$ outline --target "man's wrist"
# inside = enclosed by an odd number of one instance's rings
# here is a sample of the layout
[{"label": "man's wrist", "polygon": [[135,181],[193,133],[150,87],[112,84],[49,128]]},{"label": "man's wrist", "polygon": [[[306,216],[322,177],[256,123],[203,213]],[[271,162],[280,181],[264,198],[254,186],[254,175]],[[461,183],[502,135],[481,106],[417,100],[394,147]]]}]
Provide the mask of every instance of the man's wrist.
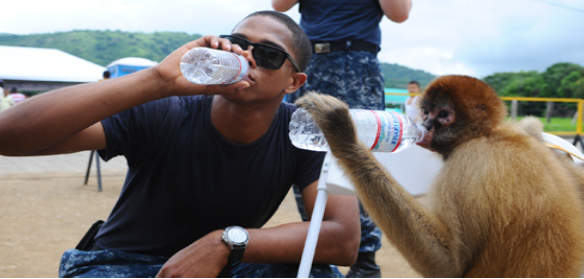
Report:
[{"label": "man's wrist", "polygon": [[155,100],[166,98],[171,96],[172,91],[170,82],[165,79],[164,78],[155,66],[146,69],[145,73],[150,76],[146,78],[154,82],[152,85],[155,90],[151,93],[155,94],[151,97]]},{"label": "man's wrist", "polygon": [[231,248],[222,240],[223,230],[217,230],[213,232],[212,232],[210,236],[213,240],[213,242],[216,248],[217,253],[220,253],[222,256],[222,258],[228,259],[230,255],[231,251]]}]

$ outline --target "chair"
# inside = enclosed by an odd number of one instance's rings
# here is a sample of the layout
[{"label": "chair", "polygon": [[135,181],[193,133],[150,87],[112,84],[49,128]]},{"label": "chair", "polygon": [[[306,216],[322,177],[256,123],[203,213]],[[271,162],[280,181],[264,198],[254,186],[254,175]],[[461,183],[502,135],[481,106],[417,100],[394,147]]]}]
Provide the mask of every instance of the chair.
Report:
[{"label": "chair", "polygon": [[[397,153],[374,152],[375,157],[391,172],[395,179],[413,195],[422,195],[426,193],[427,189],[443,164],[439,155],[418,146],[414,146]],[[298,278],[308,278],[311,268],[326,203],[329,194],[346,195],[355,195],[355,190],[338,165],[335,157],[329,152],[327,152],[323,164],[317,189],[317,195],[305,244],[301,260],[298,274]],[[415,175],[411,175],[415,169]]]},{"label": "chair", "polygon": [[97,171],[98,185],[98,191],[101,192],[102,190],[101,172],[100,169],[100,158],[98,153],[93,150],[92,150],[90,154],[88,165],[85,177],[84,185],[87,185],[88,179],[90,172],[91,167],[93,158],[95,153],[95,158]]}]

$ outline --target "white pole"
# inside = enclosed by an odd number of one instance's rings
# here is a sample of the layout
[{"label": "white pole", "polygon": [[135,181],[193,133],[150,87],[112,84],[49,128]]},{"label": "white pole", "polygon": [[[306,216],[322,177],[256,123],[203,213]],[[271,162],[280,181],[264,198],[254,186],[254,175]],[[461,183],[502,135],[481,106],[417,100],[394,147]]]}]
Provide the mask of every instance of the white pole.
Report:
[{"label": "white pole", "polygon": [[[318,191],[309,228],[301,260],[298,274],[297,278],[309,278],[315,251],[321,226],[325,208],[328,197],[328,194],[326,190],[318,190]],[[323,180],[321,176],[319,183],[324,183],[324,178]]]}]

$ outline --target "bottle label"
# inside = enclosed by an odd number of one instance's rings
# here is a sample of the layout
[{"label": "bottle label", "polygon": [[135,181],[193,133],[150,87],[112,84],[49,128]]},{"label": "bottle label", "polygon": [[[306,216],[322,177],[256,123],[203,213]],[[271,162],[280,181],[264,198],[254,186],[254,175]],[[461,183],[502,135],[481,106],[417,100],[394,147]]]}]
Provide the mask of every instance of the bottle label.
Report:
[{"label": "bottle label", "polygon": [[234,53],[230,53],[233,55],[239,60],[239,71],[237,75],[231,80],[223,82],[222,84],[230,84],[244,79],[247,77],[248,69],[249,65],[247,60],[242,56],[238,55]]},{"label": "bottle label", "polygon": [[377,135],[373,145],[371,148],[373,150],[391,150],[393,153],[401,143],[402,139],[403,121],[396,113],[392,112],[380,112],[372,111],[375,116],[378,124]]}]

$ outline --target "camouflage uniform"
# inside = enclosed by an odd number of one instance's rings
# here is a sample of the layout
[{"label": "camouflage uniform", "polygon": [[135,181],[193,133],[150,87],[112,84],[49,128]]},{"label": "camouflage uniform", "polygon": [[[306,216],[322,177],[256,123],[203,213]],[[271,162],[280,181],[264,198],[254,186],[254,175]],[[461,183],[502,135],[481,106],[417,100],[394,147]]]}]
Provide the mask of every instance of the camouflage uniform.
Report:
[{"label": "camouflage uniform", "polygon": [[287,101],[291,103],[309,91],[314,91],[333,96],[347,103],[350,108],[359,109],[385,110],[384,78],[381,72],[379,61],[375,55],[371,53],[363,51],[338,51],[324,54],[313,54],[312,59],[306,71],[308,78],[306,84],[301,87],[300,90],[287,96]]},{"label": "camouflage uniform", "polygon": [[[59,277],[119,278],[150,278],[155,277],[163,265],[170,258],[159,256],[153,256],[124,252],[115,250],[83,251],[75,249],[70,249],[65,252],[62,257],[59,270]],[[299,264],[259,264],[235,262],[230,269],[226,268],[221,273],[222,277],[245,278],[289,278],[296,277],[298,272]],[[313,265],[310,276],[317,278],[340,278],[344,277],[335,266],[323,265]]]},{"label": "camouflage uniform", "polygon": [[[371,53],[363,51],[338,51],[324,54],[314,53],[306,71],[308,81],[297,92],[288,95],[287,101],[292,103],[301,96],[310,91],[331,95],[345,102],[353,109],[364,109],[385,110],[384,80],[377,57]],[[359,252],[375,252],[381,248],[381,231],[374,223],[359,203],[361,211],[361,241]],[[298,188],[294,186],[296,201],[303,220],[308,220]]]}]

